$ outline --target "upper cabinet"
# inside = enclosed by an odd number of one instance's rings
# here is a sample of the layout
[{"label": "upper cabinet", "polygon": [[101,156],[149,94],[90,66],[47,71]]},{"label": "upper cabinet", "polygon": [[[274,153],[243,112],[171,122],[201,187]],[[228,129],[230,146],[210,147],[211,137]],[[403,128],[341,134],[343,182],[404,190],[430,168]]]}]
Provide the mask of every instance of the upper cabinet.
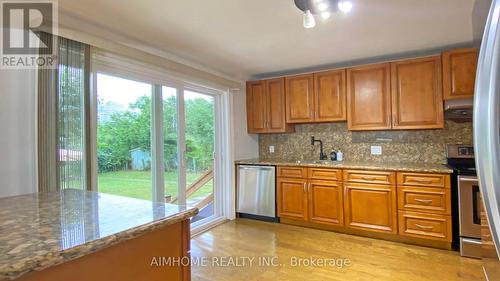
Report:
[{"label": "upper cabinet", "polygon": [[316,73],[314,75],[314,88],[315,116],[314,121],[319,122],[325,122],[346,121],[346,70],[342,69],[338,70]]},{"label": "upper cabinet", "polygon": [[296,76],[286,78],[286,97],[287,123],[293,123],[329,122],[342,121],[346,121],[346,97],[345,90],[346,76],[345,69],[336,70]]},{"label": "upper cabinet", "polygon": [[247,82],[247,128],[249,133],[276,133],[293,132],[293,127],[285,123],[285,97],[284,78],[279,78],[262,81],[255,81]]},{"label": "upper cabinet", "polygon": [[445,100],[454,99],[468,99],[472,98],[474,94],[475,80],[478,56],[479,51],[475,48],[466,48],[464,49],[460,49],[443,52],[442,56],[443,74],[443,94]]},{"label": "upper cabinet", "polygon": [[302,75],[286,77],[286,123],[302,123],[313,122],[315,117],[314,110],[314,79],[313,74],[308,74]]},{"label": "upper cabinet", "polygon": [[391,110],[390,87],[390,64],[386,63],[352,68],[347,70],[347,120],[349,130],[385,130],[391,128]]},{"label": "upper cabinet", "polygon": [[392,118],[392,129],[423,129],[444,128],[444,122],[441,70],[441,56],[430,57],[401,61],[391,63],[391,72]]},{"label": "upper cabinet", "polygon": [[247,129],[249,133],[262,133],[266,131],[267,123],[267,96],[265,88],[265,81],[252,81],[247,83],[246,97],[247,99]]},{"label": "upper cabinet", "polygon": [[276,133],[293,132],[293,124],[347,121],[348,129],[352,131],[381,130],[439,129],[444,127],[444,119],[443,100],[452,99],[468,99],[473,98],[478,55],[478,50],[473,48],[446,51],[441,55],[396,61],[306,74],[268,80],[247,82],[247,112],[249,133]]}]

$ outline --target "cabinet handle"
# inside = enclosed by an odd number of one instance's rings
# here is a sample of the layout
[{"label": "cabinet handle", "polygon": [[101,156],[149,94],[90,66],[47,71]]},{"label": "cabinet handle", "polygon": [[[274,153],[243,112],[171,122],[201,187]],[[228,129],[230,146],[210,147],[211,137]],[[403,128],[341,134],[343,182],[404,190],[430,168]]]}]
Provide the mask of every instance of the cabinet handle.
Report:
[{"label": "cabinet handle", "polygon": [[433,182],[432,180],[428,180],[416,179],[411,179],[413,180],[409,180],[411,181],[419,183],[429,184]]},{"label": "cabinet handle", "polygon": [[371,177],[363,176],[362,179],[365,180],[372,181],[376,180],[376,177]]},{"label": "cabinet handle", "polygon": [[415,225],[417,228],[426,229],[432,230],[434,227],[432,226],[424,226],[419,224],[415,224]]},{"label": "cabinet handle", "polygon": [[307,193],[307,183],[304,183],[303,185],[303,189],[304,193]]},{"label": "cabinet handle", "polygon": [[426,204],[430,204],[434,201],[431,199],[423,199],[415,198],[414,200],[417,202]]}]

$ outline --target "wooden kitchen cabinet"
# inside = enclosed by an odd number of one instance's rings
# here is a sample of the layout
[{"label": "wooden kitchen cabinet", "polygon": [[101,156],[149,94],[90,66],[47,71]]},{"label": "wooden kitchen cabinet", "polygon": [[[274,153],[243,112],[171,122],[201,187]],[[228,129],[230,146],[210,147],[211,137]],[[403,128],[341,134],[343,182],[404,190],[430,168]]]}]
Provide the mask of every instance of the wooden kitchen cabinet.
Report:
[{"label": "wooden kitchen cabinet", "polygon": [[345,90],[346,76],[345,69],[336,70],[289,77],[286,78],[286,122],[291,123],[333,122],[346,120],[346,88]]},{"label": "wooden kitchen cabinet", "polygon": [[286,93],[285,97],[286,105],[286,123],[304,123],[313,122],[315,117],[314,106],[314,78],[313,74],[304,74],[306,75],[301,75],[286,77]]},{"label": "wooden kitchen cabinet", "polygon": [[397,212],[396,193],[395,186],[373,184],[351,183],[344,183],[344,201],[345,225],[350,228],[379,232],[397,234]]},{"label": "wooden kitchen cabinet", "polygon": [[390,81],[390,63],[384,63],[347,69],[347,122],[349,130],[386,130],[391,129],[391,104]]},{"label": "wooden kitchen cabinet", "polygon": [[452,241],[452,227],[451,216],[440,215],[416,212],[399,211],[399,235],[405,236],[450,242]]},{"label": "wooden kitchen cabinet", "polygon": [[247,82],[247,128],[249,133],[276,133],[293,132],[293,128],[285,122],[285,96],[284,79],[282,78],[268,80]]},{"label": "wooden kitchen cabinet", "polygon": [[457,49],[443,52],[442,56],[443,92],[444,100],[459,99],[472,99],[474,95],[476,73],[479,50],[476,48],[465,48],[461,49]]},{"label": "wooden kitchen cabinet", "polygon": [[309,198],[309,221],[311,222],[331,225],[342,226],[344,225],[343,200],[343,196],[342,183],[340,182],[317,180],[313,180],[309,182],[308,190]]},{"label": "wooden kitchen cabinet", "polygon": [[278,177],[277,186],[277,194],[278,216],[281,218],[288,218],[290,219],[308,221],[308,206],[307,183],[307,179],[282,178]]},{"label": "wooden kitchen cabinet", "polygon": [[267,96],[265,88],[265,81],[252,81],[247,83],[247,88],[246,92],[247,102],[247,129],[249,133],[262,133],[266,131],[267,115]]},{"label": "wooden kitchen cabinet", "polygon": [[398,194],[397,193],[398,202],[398,209],[401,210],[411,211],[428,212],[447,215],[451,215],[451,192],[449,188],[422,187],[420,186],[397,186]]},{"label": "wooden kitchen cabinet", "polygon": [[341,170],[337,169],[292,167],[288,166],[278,166],[277,194],[278,216],[283,219],[288,219],[335,226],[343,226],[343,197],[342,182],[336,180],[341,180]]},{"label": "wooden kitchen cabinet", "polygon": [[450,174],[444,174],[420,173],[404,172],[397,172],[398,208],[398,215],[399,235],[404,236],[434,240],[445,242],[451,242],[452,238],[451,227],[452,223],[451,210],[451,205]]},{"label": "wooden kitchen cabinet", "polygon": [[278,207],[278,214],[281,223],[331,230],[350,234],[359,235],[446,249],[450,249],[452,238],[452,216],[450,178],[450,174],[387,171],[355,169],[339,169],[323,167],[277,166],[278,181],[277,201]]},{"label": "wooden kitchen cabinet", "polygon": [[346,72],[345,68],[340,70],[336,70],[316,73],[314,73],[314,101],[315,115],[314,122],[325,122],[346,121]]},{"label": "wooden kitchen cabinet", "polygon": [[442,89],[441,56],[428,57],[401,61],[391,63],[392,126],[393,129],[432,129],[444,127],[444,119]]}]

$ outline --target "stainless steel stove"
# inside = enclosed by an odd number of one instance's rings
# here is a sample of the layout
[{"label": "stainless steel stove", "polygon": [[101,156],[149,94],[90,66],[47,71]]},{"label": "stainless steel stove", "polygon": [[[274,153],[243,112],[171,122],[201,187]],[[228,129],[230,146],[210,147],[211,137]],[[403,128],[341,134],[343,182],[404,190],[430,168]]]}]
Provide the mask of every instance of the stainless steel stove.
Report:
[{"label": "stainless steel stove", "polygon": [[481,258],[481,245],[480,214],[481,198],[475,165],[473,147],[469,145],[447,145],[447,165],[454,170],[452,177],[452,181],[454,213],[454,243],[460,250],[462,256],[477,258]]}]

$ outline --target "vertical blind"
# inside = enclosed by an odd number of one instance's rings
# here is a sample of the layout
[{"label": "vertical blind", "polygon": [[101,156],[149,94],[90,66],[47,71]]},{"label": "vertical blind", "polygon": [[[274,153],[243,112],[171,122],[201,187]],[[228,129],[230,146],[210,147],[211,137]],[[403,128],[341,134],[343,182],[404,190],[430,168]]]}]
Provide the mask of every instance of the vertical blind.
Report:
[{"label": "vertical blind", "polygon": [[[89,46],[79,42],[59,37],[57,49],[58,64],[56,70],[39,70],[38,85],[38,121],[39,191],[51,191],[68,188],[74,188],[83,189],[87,188],[88,163],[86,149],[88,145],[88,135],[87,125],[89,93],[88,89],[89,65]],[[40,36],[53,36],[47,33]]]},{"label": "vertical blind", "polygon": [[85,115],[86,63],[85,57],[86,51],[86,45],[75,41],[60,37],[58,48],[58,75],[57,111],[57,144],[58,164],[57,171],[58,185],[60,189],[71,188],[75,188],[84,189],[86,184],[86,172],[85,149],[86,145],[85,138]]}]

